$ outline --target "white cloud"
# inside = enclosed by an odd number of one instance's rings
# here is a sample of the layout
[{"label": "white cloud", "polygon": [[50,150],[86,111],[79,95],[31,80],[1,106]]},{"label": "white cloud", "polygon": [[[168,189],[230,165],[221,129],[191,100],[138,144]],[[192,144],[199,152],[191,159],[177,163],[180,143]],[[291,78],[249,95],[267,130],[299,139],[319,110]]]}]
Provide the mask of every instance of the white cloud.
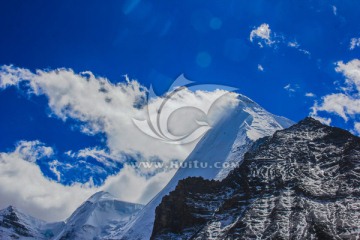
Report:
[{"label": "white cloud", "polygon": [[264,69],[262,65],[258,64],[258,70],[260,71],[264,71]]},{"label": "white cloud", "polygon": [[288,46],[294,48],[298,48],[300,45],[299,46],[298,42],[294,41],[290,42],[288,42]]},{"label": "white cloud", "polygon": [[339,115],[341,117],[346,121],[348,121],[348,120],[351,115],[358,114],[360,113],[360,99],[354,98],[351,96],[347,95],[343,93],[333,93],[335,94],[330,94],[325,96],[322,98],[322,102],[320,106],[318,106],[317,111],[322,111]]},{"label": "white cloud", "polygon": [[290,41],[288,39],[285,35],[277,33],[272,33],[272,31],[270,28],[269,24],[265,23],[263,23],[258,27],[253,29],[250,33],[250,42],[254,42],[255,39],[261,40],[257,42],[260,47],[262,48],[264,43],[269,46],[273,46],[278,47],[278,45],[285,45],[288,47],[297,49],[300,52],[306,55],[310,56],[311,54],[309,51],[302,48],[300,48],[300,45],[296,40]]},{"label": "white cloud", "polygon": [[[45,95],[48,99],[48,103],[54,115],[65,121],[69,118],[78,120],[82,123],[81,128],[83,132],[88,134],[105,133],[107,140],[107,145],[110,150],[111,155],[119,156],[124,152],[128,154],[141,154],[145,157],[156,156],[164,160],[178,159],[183,160],[196,145],[196,141],[186,145],[171,145],[154,139],[148,136],[135,127],[132,119],[146,119],[146,109],[136,107],[146,98],[147,90],[134,80],[129,80],[115,84],[111,83],[108,79],[94,76],[91,72],[74,73],[71,69],[58,69],[49,71],[37,70],[35,74],[26,69],[9,66],[2,66],[0,70],[0,84],[2,88],[17,84],[22,81],[28,83],[31,92],[37,95]],[[222,94],[221,90],[209,92],[184,90],[178,95],[173,97],[169,104],[177,105],[200,106],[209,100],[217,98]],[[226,106],[232,106],[237,101],[235,94],[226,94],[219,103],[224,107],[212,112],[207,120],[214,124],[217,115],[225,114]],[[183,128],[189,127],[179,118],[174,120],[169,128],[176,126]],[[164,100],[160,98],[153,100],[154,105]]]},{"label": "white cloud", "polygon": [[299,47],[299,51],[305,54],[306,55],[310,56],[311,54],[308,50],[300,49]]},{"label": "white cloud", "polygon": [[360,135],[360,122],[355,122],[354,124],[354,128],[355,134]]},{"label": "white cloud", "polygon": [[288,85],[284,86],[284,89],[290,92],[295,92],[295,88],[294,90],[291,86],[291,84],[286,84]]},{"label": "white cloud", "polygon": [[[47,178],[43,175],[39,167],[32,160],[39,157],[40,152],[47,156],[52,149],[37,141],[30,141],[32,142],[20,141],[14,151],[6,153],[4,152],[0,153],[0,208],[4,208],[9,205],[13,205],[36,217],[49,221],[56,221],[63,220],[68,217],[79,205],[94,193],[101,190],[108,191],[120,199],[131,202],[146,203],[153,198],[156,193],[162,189],[175,172],[175,170],[161,172],[152,177],[145,177],[138,173],[133,167],[126,165],[124,167],[118,175],[110,176],[101,187],[95,187],[91,181],[86,184],[75,184],[71,186],[65,186]],[[54,160],[52,165],[56,167],[58,160]]]},{"label": "white cloud", "polygon": [[33,75],[30,71],[26,69],[22,69],[14,68],[10,66],[2,66],[0,70],[1,71],[0,80],[0,88],[3,89],[10,86],[17,85],[23,79],[28,79],[32,77]]},{"label": "white cloud", "polygon": [[101,189],[107,191],[111,193],[115,196],[125,201],[133,202],[145,204],[148,202],[165,186],[175,173],[176,169],[172,169],[169,171],[162,171],[155,175],[149,178],[143,175],[140,175],[138,171],[131,166],[125,165],[118,175],[108,177],[105,182]]},{"label": "white cloud", "polygon": [[[346,63],[341,61],[337,62],[335,70],[340,73],[342,73],[345,78],[345,82],[340,88],[340,92],[336,93],[331,93],[322,97],[319,105],[316,101],[312,109],[312,115],[320,118],[319,114],[334,114],[339,116],[347,122],[349,119],[353,119],[360,114],[360,60],[355,59]],[[356,124],[355,129],[356,131]]]},{"label": "white cloud", "polygon": [[[39,168],[34,162],[40,157],[44,156],[51,157],[53,153],[52,149],[39,142],[21,142],[13,152],[5,153],[0,153],[0,208],[11,204],[21,208],[33,215],[48,220],[55,220],[64,219],[82,202],[92,194],[100,190],[107,190],[124,201],[146,203],[161,189],[165,186],[174,173],[174,170],[156,169],[143,169],[127,165],[123,158],[123,153],[137,156],[140,161],[151,161],[154,157],[159,158],[165,163],[176,159],[183,161],[195,146],[198,141],[185,145],[172,145],[152,138],[141,132],[133,123],[133,119],[146,119],[147,113],[145,108],[141,107],[148,91],[135,80],[129,80],[115,84],[102,77],[96,77],[90,72],[75,73],[70,69],[38,70],[34,73],[27,69],[10,66],[1,66],[0,71],[0,88],[4,89],[11,86],[17,86],[21,83],[28,85],[28,93],[32,95],[45,95],[53,115],[65,121],[70,118],[78,120],[82,131],[87,134],[103,133],[106,137],[107,151],[97,148],[87,148],[75,153],[70,151],[66,153],[73,158],[90,156],[106,164],[111,164],[110,159],[123,162],[125,167],[116,175],[108,177],[102,186],[96,187],[90,182],[84,185],[76,184],[72,186],[64,186],[43,176]],[[176,95],[167,103],[175,107],[181,105],[198,106],[201,110],[201,106],[224,94],[224,90],[206,91],[191,91],[186,89],[180,94]],[[234,107],[238,102],[236,94],[225,94],[210,110],[206,119],[212,126],[222,116],[228,113],[230,108]],[[194,121],[188,122],[204,116],[195,111],[171,118],[169,125],[171,131],[182,131],[193,128]],[[62,175],[57,169],[59,162],[54,158],[50,163],[50,169],[60,181]],[[151,104],[157,104],[164,100],[160,97],[153,100]]]},{"label": "white cloud", "polygon": [[334,4],[332,7],[333,13],[336,17],[337,14],[337,8]]},{"label": "white cloud", "polygon": [[314,93],[308,92],[304,94],[306,95],[304,96],[309,97],[315,97],[316,95]]},{"label": "white cloud", "polygon": [[355,59],[345,64],[343,61],[339,61],[335,70],[338,72],[342,73],[346,78],[344,90],[345,88],[347,91],[355,89],[359,94],[360,92],[360,61],[359,59]]},{"label": "white cloud", "polygon": [[57,178],[57,182],[60,182],[61,180],[61,172],[56,168],[62,164],[57,160],[56,159],[54,160],[50,162],[49,161],[50,170],[54,173]]},{"label": "white cloud", "polygon": [[[250,36],[250,40],[252,43],[255,38],[259,38],[263,40],[268,45],[270,45],[274,43],[271,38],[271,30],[269,24],[265,23],[264,23],[255,29],[251,31]],[[260,46],[262,46],[261,44]]]},{"label": "white cloud", "polygon": [[304,49],[300,48],[300,44],[296,41],[289,41],[287,44],[288,47],[297,49],[300,52],[306,55],[310,56],[312,54],[309,51]]},{"label": "white cloud", "polygon": [[360,47],[360,38],[352,38],[350,41],[350,50],[352,50],[356,48],[356,47]]},{"label": "white cloud", "polygon": [[[68,216],[79,204],[92,194],[92,190],[87,186],[76,185],[72,186],[64,186],[48,179],[44,177],[39,168],[33,161],[28,161],[28,159],[34,159],[38,157],[37,149],[43,148],[43,145],[39,143],[22,141],[18,145],[15,151],[7,153],[0,153],[0,207],[3,208],[11,204],[16,206],[37,217],[47,220],[56,220],[63,219]],[[33,149],[32,154],[29,150],[30,144]]]},{"label": "white cloud", "polygon": [[288,85],[284,86],[284,89],[288,92],[291,97],[292,95],[292,94],[296,92],[299,88],[299,85],[297,84],[289,84],[291,83],[287,84]]},{"label": "white cloud", "polygon": [[23,159],[29,162],[36,162],[36,160],[46,157],[51,157],[54,153],[53,149],[50,147],[45,146],[44,144],[39,141],[19,141],[13,154],[18,157]]},{"label": "white cloud", "polygon": [[87,157],[91,157],[97,161],[102,163],[107,166],[115,166],[115,165],[114,161],[118,161],[123,162],[123,160],[120,155],[116,157],[112,155],[103,149],[102,149],[98,147],[93,147],[95,148],[88,148],[82,149],[77,152],[68,151],[65,154],[73,158],[81,158],[86,159]]}]

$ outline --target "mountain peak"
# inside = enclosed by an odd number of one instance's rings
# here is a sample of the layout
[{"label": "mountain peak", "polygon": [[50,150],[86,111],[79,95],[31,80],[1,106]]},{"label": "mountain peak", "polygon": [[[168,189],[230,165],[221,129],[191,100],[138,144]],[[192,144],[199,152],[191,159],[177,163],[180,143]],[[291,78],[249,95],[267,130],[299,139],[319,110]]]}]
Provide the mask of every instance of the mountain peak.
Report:
[{"label": "mountain peak", "polygon": [[151,239],[187,238],[200,239],[263,239],[267,238],[278,239],[349,239],[356,238],[360,231],[359,191],[360,175],[360,139],[346,131],[338,128],[327,126],[312,118],[307,118],[287,129],[278,131],[271,137],[260,141],[253,151],[246,154],[241,165],[234,169],[222,182],[213,182],[205,179],[195,178],[188,178],[179,184],[177,188],[164,198],[156,210],[156,216]]},{"label": "mountain peak", "polygon": [[100,201],[109,200],[116,200],[116,198],[112,195],[109,193],[105,191],[100,191],[96,193],[91,196],[87,201],[90,202],[95,203]]},{"label": "mountain peak", "polygon": [[287,129],[282,130],[277,132],[274,136],[278,134],[280,135],[285,134],[289,132],[291,132],[297,136],[299,138],[307,139],[311,138],[312,139],[321,138],[325,136],[334,137],[338,139],[345,139],[352,138],[357,139],[358,137],[353,135],[349,131],[336,127],[329,126],[324,124],[317,120],[311,117],[307,117],[300,121],[296,124]]},{"label": "mountain peak", "polygon": [[14,206],[10,205],[6,208],[4,209],[10,211],[11,211],[11,212],[16,210],[16,208]]},{"label": "mountain peak", "polygon": [[[211,179],[220,180],[225,178],[243,159],[244,153],[248,151],[254,141],[260,138],[271,135],[276,131],[289,127],[294,123],[288,119],[274,115],[268,112],[255,102],[249,98],[243,95],[238,96],[239,103],[231,112],[218,121],[216,125],[209,131],[204,136],[184,162],[184,166],[190,166],[178,169],[174,176],[161,192],[158,193],[156,197],[151,200],[137,216],[134,221],[129,223],[124,230],[115,234],[112,238],[119,239],[148,239],[150,238],[155,218],[155,209],[160,204],[163,197],[173,191],[179,181],[188,177],[201,177],[205,179]],[[201,166],[209,166],[204,168],[193,168],[195,162]]]},{"label": "mountain peak", "polygon": [[104,236],[109,234],[116,229],[120,229],[132,219],[133,215],[142,209],[143,205],[125,202],[118,200],[112,195],[109,192],[101,191],[94,194],[77,209],[66,221],[66,225],[55,239],[102,239]]},{"label": "mountain peak", "polygon": [[10,214],[21,215],[28,215],[24,213],[20,210],[14,206],[13,205],[9,205],[9,206],[1,210],[0,211],[0,215],[6,215]]},{"label": "mountain peak", "polygon": [[300,124],[301,123],[315,123],[322,124],[320,121],[310,116],[306,117],[302,120],[298,123]]},{"label": "mountain peak", "polygon": [[56,232],[55,228],[60,225],[53,224],[54,228],[47,226],[45,222],[39,219],[37,219],[21,211],[14,206],[10,205],[4,209],[0,210],[0,238],[3,239],[27,238],[38,239],[43,239],[44,237],[41,231],[45,229],[49,232]]}]

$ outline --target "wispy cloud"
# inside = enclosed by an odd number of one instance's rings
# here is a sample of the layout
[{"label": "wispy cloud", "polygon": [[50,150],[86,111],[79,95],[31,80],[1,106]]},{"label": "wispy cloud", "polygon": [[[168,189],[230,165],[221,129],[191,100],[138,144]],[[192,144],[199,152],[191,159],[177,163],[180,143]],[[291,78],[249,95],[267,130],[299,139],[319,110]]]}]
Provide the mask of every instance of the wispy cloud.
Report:
[{"label": "wispy cloud", "polygon": [[270,45],[274,43],[271,38],[271,30],[269,24],[265,23],[262,24],[250,32],[250,40],[252,43],[255,39],[259,39],[262,40],[257,43],[262,47],[263,46],[261,42],[263,42],[267,45]]},{"label": "wispy cloud", "polygon": [[[162,189],[173,175],[176,170],[168,169],[145,170],[132,165],[128,165],[124,160],[123,156],[133,156],[133,160],[144,161],[151,161],[155,158],[165,163],[175,160],[183,161],[193,149],[197,141],[183,145],[172,145],[152,138],[140,131],[133,123],[133,119],[146,119],[148,115],[145,106],[148,90],[136,81],[128,78],[121,82],[114,83],[105,78],[96,76],[89,71],[77,73],[70,69],[40,70],[33,72],[27,69],[10,66],[1,66],[0,71],[0,90],[26,84],[28,94],[32,96],[43,95],[47,97],[52,116],[57,117],[62,120],[74,119],[79,125],[82,132],[91,135],[99,133],[104,134],[106,138],[106,151],[101,148],[86,148],[77,152],[67,152],[76,162],[78,158],[83,159],[90,157],[106,165],[116,161],[121,162],[124,166],[117,175],[109,176],[101,186],[96,187],[90,179],[88,183],[82,184],[75,183],[71,186],[65,186],[44,176],[35,162],[38,158],[44,155],[50,157],[50,169],[58,181],[63,179],[60,169],[61,165],[60,159],[52,158],[53,150],[39,142],[21,142],[14,151],[0,153],[0,207],[12,204],[20,207],[37,217],[49,220],[58,220],[68,216],[79,204],[96,191],[106,190],[124,201],[147,203],[158,191]],[[201,106],[223,95],[214,105],[209,112],[207,119],[210,125],[215,124],[219,117],[227,114],[231,108],[237,104],[237,94],[224,94],[224,90],[204,91],[200,90],[192,91],[186,89],[167,102],[175,106],[190,105]],[[199,116],[199,111],[188,111],[186,117],[172,118],[169,124],[170,132],[193,127],[188,119],[196,120]],[[151,100],[148,104],[158,104],[163,101],[163,97],[158,97]]]},{"label": "wispy cloud", "polygon": [[[10,205],[14,205],[22,209],[33,216],[50,221],[64,220],[84,201],[94,193],[102,190],[110,192],[122,200],[132,202],[147,203],[159,191],[164,187],[167,182],[174,174],[175,170],[159,173],[150,178],[139,174],[136,169],[126,164],[123,169],[119,174],[108,177],[103,185],[99,187],[95,187],[91,180],[87,183],[83,184],[75,183],[69,186],[65,186],[44,176],[39,167],[33,160],[45,157],[50,157],[53,151],[51,148],[38,141],[20,141],[14,150],[9,152],[0,152],[0,208],[4,208]],[[56,169],[58,162],[55,158],[50,164],[55,168],[54,171],[59,173]]]},{"label": "wispy cloud", "polygon": [[289,48],[290,47],[297,48],[301,45],[297,44],[299,43],[295,41],[291,41],[289,42],[288,43]]},{"label": "wispy cloud", "polygon": [[[112,155],[131,154],[140,154],[146,157],[156,156],[164,160],[184,159],[195,146],[197,141],[187,145],[177,146],[171,146],[161,141],[157,141],[142,133],[133,123],[133,119],[146,119],[147,115],[146,108],[143,107],[147,94],[147,89],[134,80],[127,79],[123,82],[113,83],[106,78],[94,76],[91,72],[76,73],[70,69],[59,69],[48,71],[38,69],[35,74],[26,69],[9,66],[1,66],[0,71],[0,87],[16,86],[21,82],[27,83],[29,90],[29,94],[44,95],[48,98],[48,103],[53,115],[65,121],[69,118],[78,120],[83,133],[92,134],[102,133],[106,135],[107,145]],[[197,91],[183,90],[181,94],[173,97],[168,103],[176,106],[188,101],[188,106],[201,106],[213,98],[217,99],[219,95],[223,95],[223,90],[205,91]],[[208,121],[216,121],[216,116],[225,113],[226,106],[232,106],[231,102],[236,102],[236,96],[232,94],[227,94],[218,103],[225,107],[213,108],[218,110],[210,114]],[[172,121],[169,126],[170,130],[174,128],[186,128],[185,123],[179,118]],[[163,101],[162,96],[151,100],[150,105]],[[198,114],[197,111],[189,114]]]},{"label": "wispy cloud", "polygon": [[317,96],[315,94],[311,92],[309,92],[305,93],[306,98],[307,97],[312,97],[310,98]]},{"label": "wispy cloud", "polygon": [[288,39],[285,35],[274,32],[270,29],[270,25],[266,23],[264,23],[257,27],[255,27],[250,33],[250,37],[249,35],[250,42],[257,42],[258,45],[262,48],[264,47],[264,43],[267,46],[276,47],[279,45],[285,46],[296,49],[300,52],[306,55],[311,55],[311,54],[308,50],[301,48],[299,43],[298,42],[294,40],[290,41]]},{"label": "wispy cloud", "polygon": [[298,51],[310,56],[311,55],[309,51],[301,48],[299,43],[296,41],[289,41],[287,44],[288,47],[294,48],[298,50]]},{"label": "wispy cloud", "polygon": [[285,87],[284,85],[284,89],[289,93],[289,96],[293,96],[294,93],[297,92],[298,88],[299,90],[299,85],[297,84],[289,84],[291,83],[287,84]]},{"label": "wispy cloud", "polygon": [[333,14],[336,16],[337,16],[337,8],[334,4],[332,7]]},{"label": "wispy cloud", "polygon": [[350,41],[350,45],[349,49],[352,50],[353,50],[357,47],[360,47],[360,38],[352,38]]},{"label": "wispy cloud", "polygon": [[0,153],[0,207],[3,208],[10,204],[22,208],[27,212],[37,217],[47,220],[57,220],[66,218],[79,204],[92,194],[89,186],[77,184],[70,186],[64,186],[56,182],[46,178],[42,173],[39,167],[35,164],[35,160],[51,153],[52,149],[37,141],[20,141],[15,150],[7,153]]},{"label": "wispy cloud", "polygon": [[360,122],[355,122],[354,125],[354,130],[355,134],[360,135]]}]

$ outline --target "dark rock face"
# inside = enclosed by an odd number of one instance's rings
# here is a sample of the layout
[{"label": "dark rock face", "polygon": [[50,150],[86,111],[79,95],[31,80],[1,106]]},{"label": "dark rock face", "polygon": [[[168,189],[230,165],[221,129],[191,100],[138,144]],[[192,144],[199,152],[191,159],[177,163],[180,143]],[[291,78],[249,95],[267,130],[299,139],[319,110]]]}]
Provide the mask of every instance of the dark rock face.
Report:
[{"label": "dark rock face", "polygon": [[[161,206],[156,209],[156,215],[160,217],[156,219],[154,226],[154,232],[163,231],[164,228],[176,233],[181,233],[184,229],[195,226],[204,224],[211,219],[211,215],[216,209],[215,207],[219,201],[219,199],[213,199],[215,204],[215,205],[208,204],[203,206],[197,205],[197,202],[201,203],[216,194],[220,189],[220,185],[218,181],[204,181],[203,178],[197,177],[191,177],[184,180],[180,181],[175,191],[171,194],[164,197],[162,201]],[[187,203],[189,199],[193,203],[191,204]],[[192,195],[191,199],[187,198]]]},{"label": "dark rock face", "polygon": [[0,239],[52,239],[63,227],[65,223],[62,222],[47,223],[39,219],[37,219],[21,211],[14,207],[10,206],[0,211]]},{"label": "dark rock face", "polygon": [[14,233],[15,233],[12,237],[16,239],[17,238],[19,238],[19,236],[26,237],[35,237],[31,234],[31,230],[28,229],[21,221],[17,215],[15,209],[11,206],[7,208],[8,212],[4,215],[0,221],[0,226],[9,229],[13,229]]},{"label": "dark rock face", "polygon": [[358,239],[360,235],[360,139],[346,131],[336,128],[326,126],[311,118],[307,118],[297,124],[287,129],[277,132],[272,136],[257,141],[249,152],[245,155],[243,163],[233,171],[221,182],[204,180],[200,178],[190,178],[180,181],[175,191],[171,192],[169,196],[164,197],[161,204],[157,207],[152,239]]}]

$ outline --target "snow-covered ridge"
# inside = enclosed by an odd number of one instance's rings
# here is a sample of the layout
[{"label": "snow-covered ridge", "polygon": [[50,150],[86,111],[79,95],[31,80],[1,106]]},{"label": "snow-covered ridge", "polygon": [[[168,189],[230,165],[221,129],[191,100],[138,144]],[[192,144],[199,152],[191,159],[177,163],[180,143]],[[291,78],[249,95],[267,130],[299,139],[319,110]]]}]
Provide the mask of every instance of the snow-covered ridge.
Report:
[{"label": "snow-covered ridge", "polygon": [[101,239],[106,236],[115,231],[120,231],[126,223],[130,221],[136,213],[142,209],[144,205],[120,201],[110,194],[102,191],[93,195],[76,210],[66,221],[66,225],[58,235],[53,239],[81,239],[85,240],[90,239]]},{"label": "snow-covered ridge", "polygon": [[105,235],[109,235],[111,232],[120,230],[138,211],[142,209],[143,205],[119,201],[109,193],[101,191],[93,195],[78,208],[65,222],[49,223],[32,217],[11,206],[0,211],[0,239],[53,239],[81,239],[85,240],[92,239],[102,239]]},{"label": "snow-covered ridge", "polygon": [[10,206],[0,211],[0,238],[5,240],[9,239],[49,239],[59,232],[64,225],[64,222],[51,223],[47,223],[39,219],[33,217],[12,206]]},{"label": "snow-covered ridge", "polygon": [[[200,176],[207,179],[224,179],[233,168],[242,161],[244,155],[255,140],[272,134],[276,131],[291,126],[293,122],[285,118],[274,115],[268,112],[256,103],[244,95],[238,95],[239,105],[225,118],[221,119],[218,124],[211,129],[200,141],[192,152],[185,161],[187,166],[192,166],[191,162],[206,163],[212,167],[202,168],[180,168],[164,189],[148,203],[130,223],[125,226],[123,231],[118,231],[108,237],[114,239],[126,239],[131,240],[135,239],[142,240],[150,238],[155,217],[155,209],[160,203],[163,197],[173,190],[174,190],[179,180],[193,176]],[[216,163],[228,163],[226,168],[219,168],[213,167]]]}]

